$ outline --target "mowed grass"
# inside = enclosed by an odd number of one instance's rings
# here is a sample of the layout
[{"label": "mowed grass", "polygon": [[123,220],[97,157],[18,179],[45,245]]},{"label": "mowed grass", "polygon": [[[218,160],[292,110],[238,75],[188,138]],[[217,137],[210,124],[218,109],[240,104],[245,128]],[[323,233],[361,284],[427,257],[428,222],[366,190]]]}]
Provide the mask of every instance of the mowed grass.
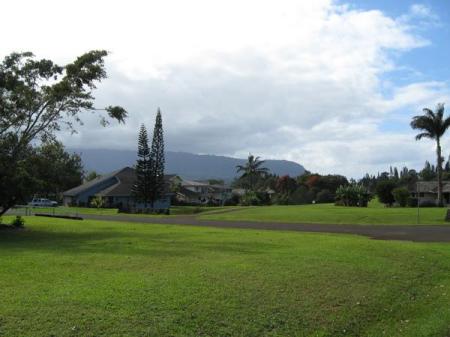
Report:
[{"label": "mowed grass", "polygon": [[322,204],[290,206],[260,206],[243,208],[231,212],[203,215],[199,218],[206,220],[252,221],[276,222],[297,223],[342,224],[381,225],[411,225],[422,224],[448,225],[445,219],[447,208],[420,208],[419,213],[419,223],[417,216],[418,212],[417,208],[385,207],[376,202],[365,208],[336,206],[333,204]]},{"label": "mowed grass", "polygon": [[167,225],[150,225],[93,221],[76,221],[27,217],[27,230],[14,232],[0,231],[0,336],[225,336],[443,336],[450,335],[450,246],[445,244],[424,244],[405,242],[376,241],[354,236],[247,230],[233,230]]}]

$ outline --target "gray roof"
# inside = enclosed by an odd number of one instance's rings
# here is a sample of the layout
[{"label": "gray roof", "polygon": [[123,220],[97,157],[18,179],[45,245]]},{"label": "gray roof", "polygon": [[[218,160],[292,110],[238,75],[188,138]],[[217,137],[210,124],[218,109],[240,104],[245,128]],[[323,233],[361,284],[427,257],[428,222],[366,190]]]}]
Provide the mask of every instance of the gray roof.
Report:
[{"label": "gray roof", "polygon": [[206,182],[195,181],[187,180],[182,180],[181,185],[183,187],[206,187],[210,189],[219,190],[225,190],[232,189],[228,186],[215,184],[210,184]]},{"label": "gray roof", "polygon": [[64,196],[76,196],[93,187],[96,185],[114,177],[121,171],[125,169],[126,168],[124,168],[105,175],[100,176],[94,179],[76,187],[71,189],[64,192],[63,193]]},{"label": "gray roof", "polygon": [[[436,193],[437,195],[437,188],[438,186],[437,181],[422,181],[417,183],[418,185],[419,186],[413,188],[413,191],[416,192],[416,188],[418,188],[420,194],[421,193]],[[450,181],[443,181],[443,192],[445,193],[449,193],[450,191]]]},{"label": "gray roof", "polygon": [[[63,193],[64,196],[76,196],[84,192],[98,184],[106,181],[114,177],[115,182],[111,185],[96,193],[98,195],[103,197],[122,196],[130,196],[134,184],[136,179],[135,169],[130,167],[126,167],[121,169],[100,177],[69,190]],[[167,191],[169,186],[169,181],[174,178],[174,175],[165,175],[164,177],[166,184]]]}]

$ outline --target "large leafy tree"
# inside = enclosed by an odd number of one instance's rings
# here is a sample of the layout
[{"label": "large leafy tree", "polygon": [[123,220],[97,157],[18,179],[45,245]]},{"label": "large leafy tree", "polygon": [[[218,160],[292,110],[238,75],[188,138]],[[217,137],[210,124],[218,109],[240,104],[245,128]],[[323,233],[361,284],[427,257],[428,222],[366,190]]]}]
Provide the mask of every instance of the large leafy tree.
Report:
[{"label": "large leafy tree", "polygon": [[416,135],[416,140],[419,140],[423,138],[428,138],[436,141],[437,168],[436,166],[437,173],[438,191],[438,205],[443,207],[442,182],[442,165],[443,161],[441,145],[441,139],[449,127],[450,125],[450,117],[444,117],[444,103],[439,103],[434,111],[427,108],[422,109],[425,114],[413,117],[411,124],[411,128],[422,131]]},{"label": "large leafy tree", "polygon": [[152,143],[151,147],[150,156],[151,185],[150,201],[152,209],[154,206],[154,202],[163,197],[165,192],[165,187],[164,174],[165,166],[164,143],[162,117],[160,109],[158,108],[157,114],[154,127]]},{"label": "large leafy tree", "polygon": [[33,174],[36,180],[35,193],[41,196],[50,197],[56,199],[60,198],[62,192],[81,184],[83,179],[84,171],[81,158],[78,154],[67,152],[61,142],[49,142],[42,145],[35,149],[34,155],[30,157],[33,167]]},{"label": "large leafy tree", "polygon": [[112,105],[98,110],[94,105],[94,99],[92,92],[96,87],[96,83],[107,77],[103,62],[108,52],[101,50],[95,50],[83,54],[71,63],[61,66],[48,59],[37,60],[31,52],[9,54],[0,64],[0,156],[0,192],[0,215],[7,211],[17,201],[24,198],[24,190],[19,190],[23,183],[18,184],[19,172],[24,168],[24,160],[30,149],[30,144],[43,140],[53,139],[55,132],[65,127],[75,133],[75,123],[81,123],[81,112],[97,112],[100,116],[100,124],[107,125],[110,118],[123,123],[128,113],[121,107]]},{"label": "large leafy tree", "polygon": [[254,185],[257,178],[264,175],[268,173],[268,169],[262,165],[265,163],[262,159],[261,161],[259,156],[256,157],[250,154],[245,165],[236,165],[237,173],[242,173],[240,179],[247,180],[249,189],[252,191],[254,190]]}]

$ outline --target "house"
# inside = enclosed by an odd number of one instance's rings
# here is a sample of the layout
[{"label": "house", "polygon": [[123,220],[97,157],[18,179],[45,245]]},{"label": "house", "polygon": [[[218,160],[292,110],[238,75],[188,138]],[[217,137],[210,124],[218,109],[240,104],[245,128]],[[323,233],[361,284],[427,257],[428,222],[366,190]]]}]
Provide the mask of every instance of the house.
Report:
[{"label": "house", "polygon": [[[118,208],[126,211],[145,208],[145,205],[136,201],[132,194],[132,187],[136,179],[135,169],[129,167],[125,167],[117,171],[96,178],[77,187],[71,189],[63,193],[63,204],[67,206],[88,206],[94,197],[102,197],[105,207]],[[165,196],[154,203],[154,209],[167,209],[171,206],[169,188],[170,180],[175,176],[171,175],[165,175],[166,187]]]},{"label": "house", "polygon": [[[411,196],[418,199],[420,203],[421,202],[437,202],[437,189],[438,185],[437,181],[420,181],[415,186],[410,188]],[[443,181],[443,200],[445,205],[450,205],[450,181]]]},{"label": "house", "polygon": [[223,205],[226,201],[232,197],[232,189],[227,186],[211,184],[204,182],[195,181],[187,180],[181,180],[176,196],[178,201],[185,203],[194,204],[204,204],[211,203],[219,205]]}]

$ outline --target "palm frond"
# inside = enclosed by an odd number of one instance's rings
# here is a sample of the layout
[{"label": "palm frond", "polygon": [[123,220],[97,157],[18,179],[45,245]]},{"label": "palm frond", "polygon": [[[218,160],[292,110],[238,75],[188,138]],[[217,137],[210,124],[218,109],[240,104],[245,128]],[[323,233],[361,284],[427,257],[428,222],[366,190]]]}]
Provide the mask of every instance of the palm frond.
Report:
[{"label": "palm frond", "polygon": [[432,139],[434,138],[431,134],[427,132],[422,132],[424,133],[421,133],[417,135],[416,135],[415,139],[418,140],[422,139],[423,138],[428,138]]},{"label": "palm frond", "polygon": [[423,108],[423,112],[426,114],[424,115],[432,119],[436,119],[434,118],[436,117],[434,112],[431,109],[427,108]]},{"label": "palm frond", "polygon": [[450,117],[447,117],[443,122],[442,126],[444,133],[450,126]]}]

